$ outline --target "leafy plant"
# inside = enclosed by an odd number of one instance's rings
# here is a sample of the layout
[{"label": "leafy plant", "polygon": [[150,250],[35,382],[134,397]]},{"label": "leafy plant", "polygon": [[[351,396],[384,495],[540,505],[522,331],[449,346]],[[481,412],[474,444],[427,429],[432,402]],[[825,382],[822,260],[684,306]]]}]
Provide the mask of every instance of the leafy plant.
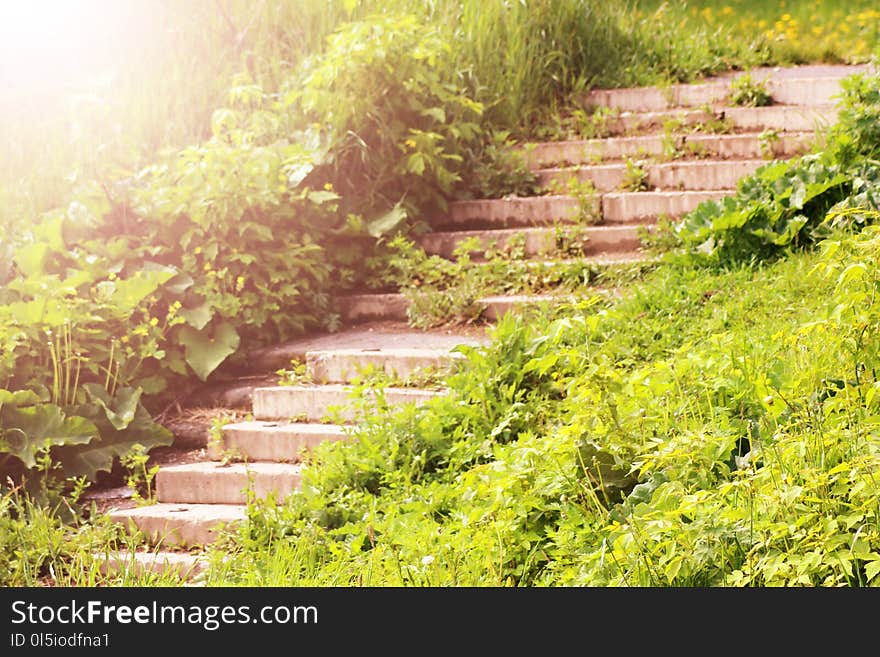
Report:
[{"label": "leafy plant", "polygon": [[621,190],[632,192],[646,191],[649,187],[648,182],[648,174],[647,170],[631,159],[627,159],[625,172],[620,186]]},{"label": "leafy plant", "polygon": [[773,101],[772,96],[767,87],[767,79],[763,80],[755,80],[750,73],[745,73],[736,77],[731,81],[729,99],[731,103],[737,106],[756,107],[761,107],[771,105]]},{"label": "leafy plant", "polygon": [[507,130],[498,130],[488,134],[480,149],[466,154],[465,162],[468,170],[463,176],[462,183],[456,186],[455,197],[460,198],[501,198],[507,196],[532,196],[537,194],[539,190],[536,174],[528,168],[524,153]]},{"label": "leafy plant", "polygon": [[147,505],[156,503],[152,483],[160,468],[159,464],[148,467],[149,457],[143,445],[135,444],[128,452],[120,457],[121,464],[128,470],[126,485],[133,491],[132,499],[140,505]]},{"label": "leafy plant", "polygon": [[[694,257],[727,260],[767,257],[785,248],[813,243],[826,235],[824,221],[827,214],[848,207],[875,209],[880,169],[873,157],[878,148],[872,126],[878,103],[877,79],[856,76],[845,83],[839,123],[830,129],[824,150],[787,161],[768,164],[740,182],[735,196],[703,204],[683,219],[677,231],[685,246]],[[870,214],[844,214],[857,225],[865,222]]]}]

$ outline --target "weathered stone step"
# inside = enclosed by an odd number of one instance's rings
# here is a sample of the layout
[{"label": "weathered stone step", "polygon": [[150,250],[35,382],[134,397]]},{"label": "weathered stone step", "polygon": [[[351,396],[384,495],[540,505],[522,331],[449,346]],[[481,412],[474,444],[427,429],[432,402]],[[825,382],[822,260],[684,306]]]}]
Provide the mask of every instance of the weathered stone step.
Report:
[{"label": "weathered stone step", "polygon": [[[564,188],[568,185],[589,182],[598,192],[622,191],[627,184],[641,183],[651,188],[704,191],[709,190],[734,189],[740,179],[752,173],[768,161],[761,159],[747,160],[707,160],[633,164],[629,166],[621,163],[563,168],[542,169],[537,171],[539,184],[546,189]],[[634,179],[637,174],[632,166],[640,167],[643,177],[639,180]]]},{"label": "weathered stone step", "polygon": [[692,211],[706,200],[717,200],[733,193],[732,190],[705,190],[703,191],[659,191],[607,193],[602,196],[602,207],[603,221],[610,228],[614,224],[636,224],[642,222],[651,222],[660,217],[672,219],[678,218]]},{"label": "weathered stone step", "polygon": [[593,214],[599,211],[600,206],[598,198],[589,199],[589,206],[585,207],[581,199],[568,195],[546,195],[530,197],[511,197],[500,199],[485,199],[451,202],[447,215],[435,217],[431,226],[447,228],[461,228],[483,226],[503,227],[508,226],[533,226],[560,223],[577,223],[583,212]]},{"label": "weathered stone step", "polygon": [[419,373],[449,370],[456,361],[463,359],[463,355],[446,349],[397,348],[390,347],[369,349],[339,349],[320,351],[311,351],[306,354],[306,370],[314,381],[321,383],[346,383],[354,381],[364,370],[369,368],[403,380],[408,379]]},{"label": "weathered stone step", "polygon": [[[441,232],[427,233],[418,241],[426,253],[452,259],[457,248],[462,241],[475,238],[481,249],[495,248],[500,249],[509,248],[515,244],[521,248],[525,257],[537,257],[558,252],[561,245],[566,251],[575,250],[586,255],[596,255],[602,253],[617,253],[633,251],[639,248],[640,242],[637,226],[599,226],[577,227],[576,231],[563,228],[530,228]],[[482,256],[482,251],[475,251],[473,257],[478,258]],[[570,239],[571,245],[559,244]]]},{"label": "weathered stone step", "polygon": [[[641,222],[646,217],[677,217],[693,210],[704,200],[715,200],[731,193],[730,189],[645,192],[609,192],[582,199],[571,196],[545,196],[492,199],[452,203],[447,218],[435,221],[434,225],[440,228],[456,229],[458,233],[473,232],[484,232],[475,229],[500,229],[518,227],[526,228],[551,224],[577,223],[583,204],[588,205],[587,213],[600,219],[604,224]],[[664,170],[661,176],[679,170],[673,167]],[[559,210],[564,207],[572,208],[568,213]],[[438,238],[427,236],[428,244]],[[429,235],[448,234],[440,231]]]},{"label": "weathered stone step", "polygon": [[[324,351],[337,353],[350,350],[364,353],[364,358],[368,358],[371,352],[383,352],[375,357],[376,363],[393,356],[386,351],[390,347],[401,349],[427,349],[446,353],[461,343],[485,343],[489,338],[472,335],[459,335],[445,331],[416,331],[404,325],[399,327],[370,327],[366,329],[347,329],[335,332],[311,335],[256,350],[248,354],[244,367],[249,371],[274,371],[290,367],[292,360],[313,364],[310,373],[318,380],[324,381],[326,373],[319,357]],[[277,380],[265,385],[274,385]],[[399,365],[405,369],[405,364]]]},{"label": "weathered stone step", "polygon": [[815,136],[813,132],[777,133],[772,139],[757,133],[727,134],[659,134],[601,139],[577,140],[534,143],[522,148],[528,165],[533,170],[557,166],[591,164],[603,161],[613,161],[634,158],[663,157],[670,158],[680,156],[725,159],[759,159],[767,157],[782,158],[792,157],[806,152]]},{"label": "weathered stone step", "polygon": [[156,476],[157,500],[162,503],[212,504],[247,504],[249,491],[259,499],[272,495],[280,501],[298,488],[300,480],[300,466],[295,464],[271,462],[233,463],[226,465],[214,462],[198,462],[185,464],[161,467]]},{"label": "weathered stone step", "polygon": [[[352,396],[354,389],[350,386],[339,384],[328,384],[309,386],[281,386],[258,388],[254,390],[253,401],[253,413],[256,420],[294,419],[309,422],[322,422],[329,418],[334,421],[348,422],[356,418],[358,410]],[[388,405],[393,406],[409,403],[421,404],[444,393],[436,391],[388,387],[383,390],[382,396]]]},{"label": "weathered stone step", "polygon": [[[706,104],[713,105],[729,103],[732,82],[741,75],[693,84],[676,84],[666,88],[652,87],[610,89],[597,89],[589,92],[585,101],[588,106],[600,106],[635,112],[658,111],[679,107],[695,107]],[[806,105],[829,104],[840,91],[841,76],[766,79],[759,73],[752,76],[753,83],[763,82],[774,103],[788,105]]]},{"label": "weathered stone step", "polygon": [[574,301],[578,296],[571,294],[542,294],[538,295],[496,295],[485,297],[481,300],[487,305],[482,317],[490,321],[496,321],[508,313],[521,311],[535,306],[546,306],[559,303]]},{"label": "weathered stone step", "polygon": [[215,541],[222,527],[230,527],[244,520],[246,516],[246,507],[238,504],[194,504],[160,503],[151,505],[112,511],[108,514],[112,521],[128,526],[132,524],[147,536],[152,544],[170,547],[183,547],[203,545]]},{"label": "weathered stone step", "polygon": [[94,556],[101,561],[101,571],[108,575],[127,575],[140,577],[146,573],[153,573],[159,575],[173,574],[184,580],[194,580],[206,567],[205,557],[184,552],[156,551],[124,551],[116,554],[100,555]]},{"label": "weathered stone step", "polygon": [[[788,132],[806,132],[815,131],[836,121],[838,109],[833,105],[800,106],[784,105],[762,107],[730,107],[716,108],[709,111],[702,109],[669,110],[654,112],[623,113],[618,116],[608,118],[605,127],[610,136],[637,133],[659,128],[669,122],[675,122],[681,125],[692,127],[707,125],[709,132],[720,132],[723,126],[734,130],[752,131],[774,130]],[[724,124],[713,128],[711,123],[719,121]]]},{"label": "weathered stone step", "polygon": [[[384,293],[380,294],[367,294],[349,295],[340,299],[343,322],[354,323],[376,320],[393,321],[404,321],[407,317],[408,301],[406,295],[399,293]],[[561,296],[548,293],[536,294],[506,294],[490,295],[479,298],[476,303],[485,307],[482,317],[492,322],[510,309],[536,302],[545,302]],[[522,261],[522,265],[530,270],[568,265],[572,267],[581,267],[593,264],[599,267],[625,266],[649,261],[643,253],[633,252],[611,257],[553,261],[534,260]],[[486,263],[473,263],[474,268]],[[568,294],[560,297],[567,298]]]},{"label": "weathered stone step", "polygon": [[323,442],[347,439],[348,434],[344,426],[331,424],[293,423],[255,420],[228,424],[223,427],[223,446],[209,445],[208,456],[215,461],[224,457],[223,450],[229,450],[236,456],[251,461],[297,462],[303,450],[309,450]]}]

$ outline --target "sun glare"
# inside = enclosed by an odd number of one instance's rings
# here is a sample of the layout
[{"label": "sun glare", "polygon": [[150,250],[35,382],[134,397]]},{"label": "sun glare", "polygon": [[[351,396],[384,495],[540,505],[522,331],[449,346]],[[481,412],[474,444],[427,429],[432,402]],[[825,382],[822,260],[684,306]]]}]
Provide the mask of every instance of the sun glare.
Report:
[{"label": "sun glare", "polygon": [[75,87],[87,82],[90,77],[102,74],[101,67],[109,64],[106,58],[114,3],[90,0],[0,0],[0,81],[4,91],[20,89],[48,90]]}]

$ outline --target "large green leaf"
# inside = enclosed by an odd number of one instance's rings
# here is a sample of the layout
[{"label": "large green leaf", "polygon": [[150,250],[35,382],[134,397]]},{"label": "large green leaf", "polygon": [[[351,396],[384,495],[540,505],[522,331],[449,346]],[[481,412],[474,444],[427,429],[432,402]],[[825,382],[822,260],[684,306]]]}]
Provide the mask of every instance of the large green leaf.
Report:
[{"label": "large green leaf", "polygon": [[31,468],[36,464],[35,456],[41,451],[54,446],[87,444],[98,435],[98,428],[94,423],[84,417],[73,415],[67,416],[59,406],[47,403],[38,405],[20,407],[8,406],[0,409],[0,452],[8,453],[20,459],[26,467]]},{"label": "large green leaf", "polygon": [[157,290],[160,286],[175,277],[176,269],[153,265],[149,264],[128,278],[114,281],[112,296],[112,302],[118,310],[126,314],[130,313],[135,308],[147,297]]},{"label": "large green leaf", "polygon": [[186,361],[201,380],[205,381],[210,374],[230,355],[238,348],[240,339],[232,324],[221,322],[213,326],[209,326],[200,331],[185,325],[180,332],[179,340],[184,345]]},{"label": "large green leaf", "polygon": [[367,225],[367,232],[372,236],[378,238],[391,232],[400,226],[407,219],[407,212],[398,202],[393,208],[384,214],[370,221]]},{"label": "large green leaf", "polygon": [[182,308],[178,314],[191,326],[197,330],[201,330],[209,323],[213,316],[212,304],[206,301],[199,305],[191,308]]},{"label": "large green leaf", "polygon": [[155,447],[170,445],[173,441],[173,434],[166,428],[155,422],[143,406],[138,404],[133,420],[122,430],[116,429],[98,405],[91,405],[90,410],[86,407],[81,408],[82,413],[94,413],[94,422],[98,429],[100,437],[85,445],[70,445],[53,449],[53,457],[62,465],[65,475],[75,477],[84,476],[94,482],[99,471],[110,472],[115,459],[129,452],[135,444],[143,445],[147,451]]},{"label": "large green leaf", "polygon": [[133,420],[143,391],[139,388],[122,387],[117,390],[115,397],[111,398],[109,394],[100,384],[88,383],[82,386],[87,391],[92,402],[103,410],[106,417],[116,430],[124,430]]},{"label": "large green leaf", "polygon": [[38,242],[20,247],[15,251],[14,261],[21,271],[27,276],[34,276],[44,273],[45,264],[49,251],[49,247],[44,243]]},{"label": "large green leaf", "polygon": [[0,409],[4,406],[29,406],[38,404],[44,400],[35,392],[31,390],[20,390],[12,391],[4,389],[0,389]]},{"label": "large green leaf", "polygon": [[580,463],[594,488],[603,492],[608,498],[616,500],[620,494],[625,495],[630,493],[637,480],[629,471],[610,454],[591,441],[583,438],[578,445]]}]

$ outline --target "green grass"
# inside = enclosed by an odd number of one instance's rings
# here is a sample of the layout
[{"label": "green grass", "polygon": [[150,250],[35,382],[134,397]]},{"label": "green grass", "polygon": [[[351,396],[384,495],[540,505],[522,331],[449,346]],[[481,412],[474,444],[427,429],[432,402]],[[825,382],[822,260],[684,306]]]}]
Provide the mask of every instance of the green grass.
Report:
[{"label": "green grass", "polygon": [[[675,586],[864,585],[875,579],[880,551],[880,489],[873,478],[880,465],[875,437],[878,384],[872,368],[877,339],[861,327],[876,322],[876,304],[860,305],[876,280],[877,234],[873,232],[817,252],[796,254],[771,264],[707,270],[665,264],[631,287],[618,303],[583,303],[529,323],[503,320],[486,352],[468,349],[468,366],[449,380],[452,396],[395,414],[367,413],[353,443],[321,446],[305,471],[303,491],[283,506],[253,504],[249,523],[216,553],[230,557],[207,575],[209,584],[290,585],[628,585]],[[846,268],[857,260],[865,269]]]},{"label": "green grass", "polygon": [[692,0],[668,3],[655,0],[639,0],[635,4],[641,14],[647,16],[666,13],[675,18],[684,33],[710,33],[716,40],[715,48],[734,65],[786,65],[825,62],[830,63],[864,63],[877,53],[880,13],[872,0],[810,2],[803,0],[781,0],[773,2],[758,0]]},{"label": "green grass", "polygon": [[[0,586],[86,586],[180,586],[183,581],[179,573],[172,571],[159,573],[141,572],[130,561],[135,550],[144,550],[143,536],[137,534],[127,535],[107,517],[92,508],[91,513],[81,511],[77,496],[67,497],[36,495],[17,488],[0,490]],[[107,559],[121,565],[107,570],[104,564]]]}]

